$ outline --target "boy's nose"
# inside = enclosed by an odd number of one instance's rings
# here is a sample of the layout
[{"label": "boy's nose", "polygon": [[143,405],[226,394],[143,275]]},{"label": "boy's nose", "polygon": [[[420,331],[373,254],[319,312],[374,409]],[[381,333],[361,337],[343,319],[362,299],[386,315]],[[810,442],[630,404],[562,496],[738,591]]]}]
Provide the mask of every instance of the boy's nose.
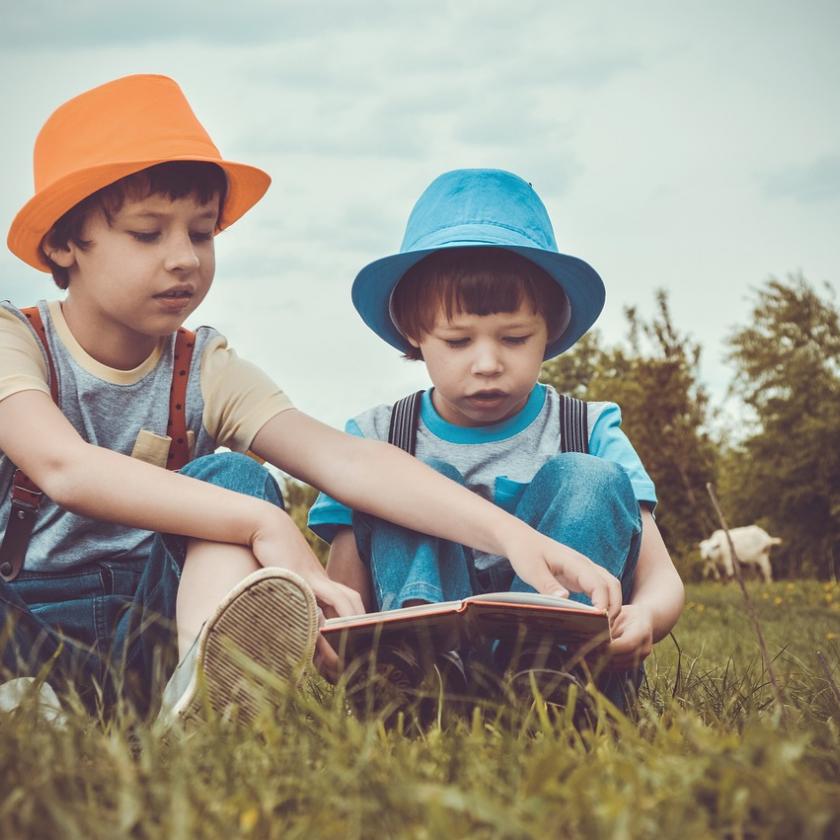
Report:
[{"label": "boy's nose", "polygon": [[489,347],[477,348],[477,352],[473,360],[472,370],[474,374],[484,376],[496,375],[502,371],[502,362],[499,354]]},{"label": "boy's nose", "polygon": [[173,243],[167,255],[166,264],[167,271],[181,272],[190,271],[195,269],[199,266],[200,262],[197,252],[189,236],[185,237],[179,237]]}]

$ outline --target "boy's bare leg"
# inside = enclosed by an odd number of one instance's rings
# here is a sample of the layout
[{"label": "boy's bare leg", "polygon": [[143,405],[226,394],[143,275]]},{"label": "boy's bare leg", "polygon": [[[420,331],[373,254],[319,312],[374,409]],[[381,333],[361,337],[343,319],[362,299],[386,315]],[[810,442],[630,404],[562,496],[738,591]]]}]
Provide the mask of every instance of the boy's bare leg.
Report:
[{"label": "boy's bare leg", "polygon": [[366,611],[370,612],[376,609],[376,605],[374,601],[369,569],[359,556],[352,528],[346,527],[338,530],[332,542],[327,565],[327,572],[332,580],[345,585],[359,593]]},{"label": "boy's bare leg", "polygon": [[249,548],[237,545],[193,539],[189,541],[185,562],[178,590],[176,606],[179,657],[183,658],[195,640],[205,622],[228,593],[244,578],[261,567]]}]

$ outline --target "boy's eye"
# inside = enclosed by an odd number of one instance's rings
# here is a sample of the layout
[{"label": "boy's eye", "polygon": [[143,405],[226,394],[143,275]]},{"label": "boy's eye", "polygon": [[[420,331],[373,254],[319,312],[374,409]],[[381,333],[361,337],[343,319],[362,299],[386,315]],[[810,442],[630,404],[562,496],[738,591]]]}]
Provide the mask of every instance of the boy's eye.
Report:
[{"label": "boy's eye", "polygon": [[512,345],[520,345],[524,344],[528,341],[531,336],[529,334],[524,336],[507,336],[503,339],[507,344]]},{"label": "boy's eye", "polygon": [[138,241],[145,243],[151,243],[156,241],[160,235],[160,231],[149,232],[129,231],[130,235]]},{"label": "boy's eye", "polygon": [[465,337],[464,338],[454,339],[444,339],[445,343],[450,347],[455,348],[461,348],[466,347],[469,342],[469,338]]},{"label": "boy's eye", "polygon": [[211,240],[213,237],[213,231],[207,232],[193,231],[195,232],[191,232],[190,237],[193,242],[205,242]]}]

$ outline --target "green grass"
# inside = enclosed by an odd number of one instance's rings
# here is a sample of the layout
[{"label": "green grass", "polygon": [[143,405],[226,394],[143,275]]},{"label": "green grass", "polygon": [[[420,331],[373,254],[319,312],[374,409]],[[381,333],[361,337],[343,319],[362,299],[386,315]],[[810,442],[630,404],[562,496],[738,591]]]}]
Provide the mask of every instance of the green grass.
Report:
[{"label": "green grass", "polygon": [[836,683],[840,683],[840,587],[807,582],[750,585],[785,699],[784,716],[775,702],[737,586],[708,583],[688,587],[689,604],[674,634],[679,646],[666,638],[648,662],[648,684],[635,722],[603,708],[595,731],[580,732],[539,703],[530,709],[486,711],[407,735],[353,719],[325,686],[288,700],[281,714],[266,716],[248,731],[214,718],[200,727],[163,738],[156,727],[122,718],[104,724],[70,708],[69,724],[61,730],[38,721],[31,704],[0,718],[0,837],[116,838],[277,837],[547,837],[668,838],[742,837],[827,838],[840,836],[840,708],[816,651],[821,650]]}]

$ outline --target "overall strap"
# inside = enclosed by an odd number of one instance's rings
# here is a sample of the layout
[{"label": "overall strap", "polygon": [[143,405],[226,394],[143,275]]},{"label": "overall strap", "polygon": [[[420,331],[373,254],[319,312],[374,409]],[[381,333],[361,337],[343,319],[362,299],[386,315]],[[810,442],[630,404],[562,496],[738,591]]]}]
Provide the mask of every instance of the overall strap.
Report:
[{"label": "overall strap", "polygon": [[589,453],[589,436],[587,410],[586,402],[564,394],[558,394],[560,401],[560,449],[562,453],[568,452]]},{"label": "overall strap", "polygon": [[169,414],[167,432],[171,439],[166,469],[179,470],[189,462],[190,456],[186,422],[186,393],[195,342],[195,333],[182,327],[177,330],[174,352],[173,373],[170,394]]},{"label": "overall strap", "polygon": [[415,455],[418,423],[422,396],[424,392],[422,390],[398,400],[393,406],[388,437],[388,442],[398,447],[411,455]]},{"label": "overall strap", "polygon": [[[11,496],[11,507],[9,518],[0,548],[0,577],[6,581],[14,580],[21,571],[39,507],[43,498],[43,491],[21,470],[17,468],[13,474]],[[50,392],[54,403],[59,404],[58,381],[43,322],[38,306],[21,309],[41,344],[48,365]]]}]

